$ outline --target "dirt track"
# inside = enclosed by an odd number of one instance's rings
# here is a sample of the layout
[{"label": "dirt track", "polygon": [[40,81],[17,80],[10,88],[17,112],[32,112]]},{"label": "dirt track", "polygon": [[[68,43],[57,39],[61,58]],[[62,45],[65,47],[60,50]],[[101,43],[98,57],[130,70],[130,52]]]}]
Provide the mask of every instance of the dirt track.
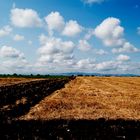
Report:
[{"label": "dirt track", "polygon": [[107,119],[112,119],[117,120],[115,119],[132,120],[140,120],[140,78],[122,77],[124,78],[118,77],[77,77],[76,79],[67,84],[66,84],[65,88],[55,92],[51,95],[47,97],[38,104],[36,106],[32,107],[28,114],[24,116],[20,117],[20,119],[25,120],[42,120],[63,119],[67,119],[69,120],[74,119],[78,120],[80,119],[95,120],[101,118]]}]

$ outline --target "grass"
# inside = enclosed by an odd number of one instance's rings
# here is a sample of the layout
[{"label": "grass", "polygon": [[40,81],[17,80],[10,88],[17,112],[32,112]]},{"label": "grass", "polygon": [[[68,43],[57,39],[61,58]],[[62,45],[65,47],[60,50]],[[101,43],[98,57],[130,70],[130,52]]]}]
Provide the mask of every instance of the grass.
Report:
[{"label": "grass", "polygon": [[70,83],[66,84],[65,88],[62,89],[54,92],[53,94],[47,97],[38,104],[36,106],[32,107],[28,114],[24,116],[20,117],[20,119],[25,120],[43,120],[62,119],[66,119],[70,120],[74,119],[77,120],[82,119],[91,120],[95,120],[100,118],[104,118],[108,120],[110,119],[117,120],[115,119],[132,120],[140,120],[140,78],[138,77],[82,77],[77,77],[77,78],[71,81]]}]

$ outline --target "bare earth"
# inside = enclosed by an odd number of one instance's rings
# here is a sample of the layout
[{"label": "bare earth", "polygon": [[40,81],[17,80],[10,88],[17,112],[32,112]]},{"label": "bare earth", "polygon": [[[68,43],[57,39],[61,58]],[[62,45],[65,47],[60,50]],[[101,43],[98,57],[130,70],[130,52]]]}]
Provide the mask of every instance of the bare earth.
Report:
[{"label": "bare earth", "polygon": [[78,77],[67,84],[66,83],[65,88],[64,88],[55,92],[49,96],[47,97],[38,104],[36,106],[32,107],[28,114],[24,116],[20,117],[20,119],[25,120],[41,120],[64,119],[77,119],[75,120],[82,119],[93,120],[101,118],[110,119],[111,119],[140,120],[140,78],[138,77]]},{"label": "bare earth", "polygon": [[31,78],[0,78],[0,87],[3,86],[11,85],[16,84],[29,82],[39,80],[41,79],[37,79],[33,78],[35,79]]}]

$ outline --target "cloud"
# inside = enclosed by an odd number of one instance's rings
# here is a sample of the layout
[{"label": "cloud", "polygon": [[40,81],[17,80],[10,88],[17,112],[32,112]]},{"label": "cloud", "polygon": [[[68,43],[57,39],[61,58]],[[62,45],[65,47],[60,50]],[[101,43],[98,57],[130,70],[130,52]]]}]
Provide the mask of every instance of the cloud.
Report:
[{"label": "cloud", "polygon": [[78,21],[71,20],[70,21],[66,23],[65,27],[62,33],[64,35],[70,37],[76,36],[78,34],[82,32],[82,27],[76,22]]},{"label": "cloud", "polygon": [[39,41],[41,45],[45,45],[48,39],[48,37],[46,35],[42,34],[39,36]]},{"label": "cloud", "polygon": [[108,18],[104,20],[101,24],[97,26],[94,33],[96,37],[100,38],[103,42],[105,46],[118,46],[122,45],[123,41],[124,41],[122,37],[124,33],[124,28],[120,26],[120,20],[116,18],[110,17],[112,18]]},{"label": "cloud", "polygon": [[31,72],[32,70],[32,66],[28,63],[26,59],[13,59],[15,60],[9,59],[11,60],[7,60],[3,61],[1,65],[2,65],[2,71],[0,68],[0,72],[6,74],[6,73],[9,74],[16,73],[21,74],[21,73],[25,74],[26,72],[26,74]]},{"label": "cloud", "polygon": [[140,27],[137,28],[137,32],[140,36]]},{"label": "cloud", "polygon": [[13,40],[18,41],[22,41],[26,38],[24,36],[16,34],[13,39]]},{"label": "cloud", "polygon": [[95,60],[92,60],[88,58],[89,59],[82,59],[77,62],[76,67],[78,67],[78,69],[94,69],[95,65],[96,67]]},{"label": "cloud", "polygon": [[39,36],[39,38],[41,46],[38,50],[38,53],[41,55],[48,55],[46,54],[51,55],[58,53],[58,47],[57,49],[56,44],[59,44],[60,40],[58,39],[56,39],[52,37],[48,37],[43,34]]},{"label": "cloud", "polygon": [[[48,72],[47,70],[55,72],[61,72],[75,71],[96,72],[117,72],[123,70],[131,70],[130,67],[134,65],[129,65],[131,61],[129,56],[122,54],[128,52],[137,52],[140,50],[124,38],[124,29],[121,25],[121,21],[117,18],[111,17],[107,18],[96,27],[95,29],[82,27],[77,21],[72,19],[65,21],[64,17],[58,12],[52,12],[43,19],[41,19],[36,11],[31,9],[19,9],[14,6],[11,12],[11,21],[14,26],[23,28],[28,27],[40,27],[44,26],[42,22],[45,21],[49,35],[47,36],[43,34],[39,35],[40,46],[37,50],[38,57],[35,64],[30,65],[25,58],[25,55],[20,51],[12,47],[8,46],[2,46],[0,49],[0,57],[2,58],[2,62],[0,62],[2,64],[3,70],[8,69],[17,72],[23,69],[25,73],[25,69],[31,72],[33,68],[38,71],[41,72],[41,71]],[[92,36],[97,38],[101,40],[105,46],[111,47],[113,53],[122,53],[115,58],[115,60],[101,62],[102,58],[95,62],[94,54],[96,58],[99,55],[105,55],[107,54],[112,57],[112,54],[110,54],[105,50],[103,50],[100,45],[99,48],[92,48],[91,44],[89,43]],[[11,33],[12,29],[10,26],[4,26],[0,31],[0,37],[8,35]],[[25,37],[16,33],[12,40],[19,41],[25,40]],[[89,4],[103,2],[104,0],[100,1],[94,0],[85,0],[85,2]],[[30,46],[33,42],[28,39],[27,42]],[[80,56],[83,54],[80,51],[87,52],[84,56]],[[84,58],[89,55],[91,58]],[[77,53],[77,49],[81,50]],[[71,37],[78,37],[75,39]],[[138,32],[140,30],[138,27]],[[97,43],[95,46],[99,44]]]},{"label": "cloud", "polygon": [[[25,69],[25,68],[28,64],[28,62],[24,59],[19,59],[15,61],[11,60],[7,60],[3,62],[3,65],[11,70],[15,70],[13,71],[18,70],[20,69],[20,70]],[[18,72],[19,72],[20,71],[18,71]]]},{"label": "cloud", "polygon": [[31,72],[31,66],[27,61],[25,57],[24,53],[23,53],[20,51],[12,47],[8,46],[2,46],[0,49],[0,56],[2,59],[1,65],[2,69],[0,69],[0,72],[3,73],[27,73]]},{"label": "cloud", "polygon": [[91,49],[91,45],[86,41],[88,40],[79,40],[78,45],[78,49],[85,52],[86,51],[92,50]]},{"label": "cloud", "polygon": [[18,50],[12,47],[8,46],[2,46],[2,48],[0,48],[0,56],[6,58],[19,58],[24,59],[24,54]]},{"label": "cloud", "polygon": [[119,48],[115,48],[111,51],[114,53],[129,52],[138,52],[138,49],[133,45],[129,42],[125,40],[123,36],[124,34],[124,28],[120,26],[120,20],[116,18],[110,17],[106,19],[101,23],[101,24],[97,26],[94,32],[94,34],[97,38],[101,39],[103,43],[106,46],[113,47],[117,47]]},{"label": "cloud", "polygon": [[72,41],[62,41],[62,39],[59,46],[58,44],[58,49],[62,51],[66,54],[73,53],[73,52],[75,45]]},{"label": "cloud", "polygon": [[91,59],[87,58],[89,59],[82,59],[78,61],[77,62],[74,66],[75,69],[79,71],[79,70],[82,71],[80,70],[87,72],[103,72],[107,73],[114,72],[118,73],[116,72],[121,72],[130,70],[131,66],[129,64],[131,63],[126,63],[124,62],[129,61],[125,59],[127,58],[122,57],[121,60],[114,61],[110,61],[96,62],[95,60]]},{"label": "cloud", "polygon": [[[42,33],[39,37],[40,43],[41,45],[41,50],[40,49],[38,50],[40,50],[41,52],[47,54],[45,53],[50,54],[54,54],[60,52],[67,53],[65,54],[69,53],[72,53],[75,46],[75,44],[71,41],[64,41],[60,38],[58,38],[51,36],[53,37],[48,37],[43,34]],[[42,50],[43,50],[43,48],[47,50],[45,51],[46,50],[42,51],[41,51]]]},{"label": "cloud", "polygon": [[73,57],[73,53],[75,46],[75,44],[71,41],[63,41],[62,39],[51,36],[52,37],[48,37],[42,34],[39,38],[41,46],[38,50],[38,54],[40,55],[39,59],[39,63],[43,64],[44,65],[51,63],[60,63],[58,64],[66,63],[64,64],[71,62],[71,60],[72,60],[74,56]]},{"label": "cloud", "polygon": [[129,62],[130,58],[130,57],[125,55],[121,55],[117,57],[119,59],[117,60],[98,62],[93,59],[84,59],[78,60],[73,66],[72,64],[72,68],[79,72],[79,71],[88,72],[97,72],[112,74],[110,73],[119,74],[128,73],[132,73],[132,71],[134,71],[138,73],[139,73],[140,67],[140,63],[132,63],[130,60]]},{"label": "cloud", "polygon": [[91,38],[94,34],[94,29],[87,29],[86,28],[87,32],[84,37],[85,41],[86,40],[92,39]]},{"label": "cloud", "polygon": [[53,35],[54,31],[56,31],[60,33],[62,35],[70,37],[73,37],[77,35],[82,32],[83,28],[83,27],[78,24],[77,21],[73,20],[71,20],[65,23],[63,16],[58,12],[56,11],[57,12],[52,12],[48,15],[45,18],[45,20],[47,24],[49,35]]},{"label": "cloud", "polygon": [[117,58],[118,61],[129,61],[130,59],[130,57],[126,55],[120,54]]},{"label": "cloud", "polygon": [[103,62],[101,62],[96,64],[96,70],[107,71],[117,70],[119,66],[120,64],[121,66],[121,62],[107,61]]},{"label": "cloud", "polygon": [[120,53],[124,52],[128,53],[139,52],[140,50],[135,47],[130,43],[129,42],[125,42],[123,46],[118,48],[113,48],[112,51],[114,53]]},{"label": "cloud", "polygon": [[91,4],[104,2],[106,0],[83,0],[84,3]]},{"label": "cloud", "polygon": [[8,35],[12,32],[12,28],[8,25],[6,26],[5,26],[1,29],[0,30],[0,37],[3,37]]},{"label": "cloud", "polygon": [[108,52],[102,49],[98,50],[96,50],[96,54],[99,55],[104,55],[108,54]]},{"label": "cloud", "polygon": [[45,20],[47,24],[49,31],[50,32],[52,32],[54,30],[61,31],[63,28],[65,24],[63,17],[61,16],[59,12],[51,12],[47,17],[46,15]]},{"label": "cloud", "polygon": [[42,21],[39,17],[38,13],[35,11],[31,9],[25,9],[13,8],[11,11],[11,13],[10,17],[11,21],[14,26],[23,28],[26,27],[40,27],[42,25]]}]

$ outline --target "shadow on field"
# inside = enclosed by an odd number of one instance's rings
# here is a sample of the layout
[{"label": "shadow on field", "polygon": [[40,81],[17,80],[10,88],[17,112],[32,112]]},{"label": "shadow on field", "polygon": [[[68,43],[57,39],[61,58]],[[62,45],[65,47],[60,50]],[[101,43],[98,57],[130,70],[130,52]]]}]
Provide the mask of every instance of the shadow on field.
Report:
[{"label": "shadow on field", "polygon": [[35,105],[42,100],[42,99],[51,94],[55,91],[64,87],[65,84],[71,80],[71,78],[68,78],[64,79],[51,79],[28,82],[29,83],[23,83],[15,85],[6,86],[0,87],[0,121],[10,119],[10,120],[16,117],[18,117],[25,114],[29,111],[31,107]]},{"label": "shadow on field", "polygon": [[3,122],[0,126],[0,138],[2,139],[17,140],[15,139],[26,140],[64,140],[95,140],[121,140],[125,139],[134,140],[139,140],[140,138],[140,121],[135,121],[115,120],[110,120],[101,119],[97,120],[60,120],[40,121],[36,120],[28,121],[21,121]]}]

